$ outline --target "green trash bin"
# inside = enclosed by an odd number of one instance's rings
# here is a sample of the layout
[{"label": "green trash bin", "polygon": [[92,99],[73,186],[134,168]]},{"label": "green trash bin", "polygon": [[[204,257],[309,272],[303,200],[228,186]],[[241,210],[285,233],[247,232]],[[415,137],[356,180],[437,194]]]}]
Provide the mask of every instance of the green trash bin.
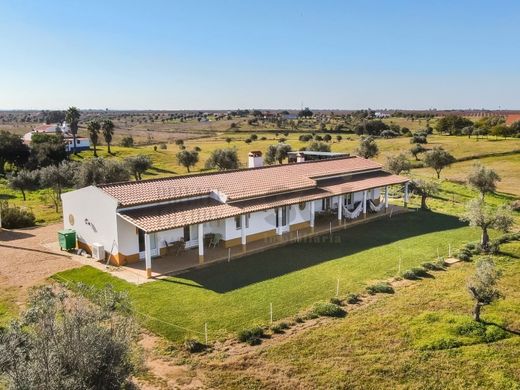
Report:
[{"label": "green trash bin", "polygon": [[74,230],[70,229],[65,229],[58,232],[58,238],[61,251],[62,250],[66,250],[68,251],[76,248],[76,233]]}]

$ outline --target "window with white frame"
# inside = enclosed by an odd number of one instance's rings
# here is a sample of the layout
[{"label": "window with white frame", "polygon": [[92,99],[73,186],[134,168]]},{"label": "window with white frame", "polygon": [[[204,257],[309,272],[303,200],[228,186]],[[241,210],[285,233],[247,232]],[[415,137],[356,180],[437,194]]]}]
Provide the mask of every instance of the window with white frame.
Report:
[{"label": "window with white frame", "polygon": [[[242,227],[241,216],[236,216],[235,218],[235,222],[236,230],[240,230]],[[249,226],[250,213],[246,214],[245,221],[246,229],[250,227]]]}]

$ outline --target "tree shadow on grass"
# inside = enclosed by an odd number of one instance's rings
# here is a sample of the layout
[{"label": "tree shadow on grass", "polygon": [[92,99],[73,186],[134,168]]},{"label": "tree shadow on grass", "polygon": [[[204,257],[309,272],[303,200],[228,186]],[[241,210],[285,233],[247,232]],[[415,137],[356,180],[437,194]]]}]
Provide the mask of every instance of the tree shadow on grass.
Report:
[{"label": "tree shadow on grass", "polygon": [[245,286],[277,277],[333,260],[404,239],[430,233],[460,228],[466,225],[453,216],[429,212],[416,212],[395,216],[390,219],[383,219],[356,226],[348,229],[333,233],[332,237],[327,234],[298,243],[291,244],[248,256],[228,263],[219,263],[206,268],[189,271],[174,278],[167,279],[173,283],[186,283],[178,279],[183,279],[192,281],[207,289],[220,293],[225,293]]}]

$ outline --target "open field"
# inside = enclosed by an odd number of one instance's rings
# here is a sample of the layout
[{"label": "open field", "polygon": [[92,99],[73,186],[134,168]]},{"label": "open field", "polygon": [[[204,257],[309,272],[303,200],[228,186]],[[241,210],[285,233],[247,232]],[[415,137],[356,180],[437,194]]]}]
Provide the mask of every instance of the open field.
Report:
[{"label": "open field", "polygon": [[[515,195],[520,198],[520,153],[512,155],[482,158],[477,160],[473,160],[460,162],[454,164],[450,167],[443,171],[442,176],[449,180],[463,182],[471,171],[477,162],[489,168],[493,169],[498,173],[502,180],[497,185],[498,191]],[[414,170],[414,173],[427,176],[434,174],[432,169],[426,168]]]},{"label": "open field", "polygon": [[[474,269],[474,263],[460,263],[445,271],[433,273],[433,277],[424,279],[397,290],[394,296],[381,296],[377,302],[352,311],[345,318],[300,334],[266,347],[260,347],[243,359],[229,359],[223,362],[218,359],[208,363],[201,363],[210,387],[226,389],[261,388],[343,388],[478,389],[520,389],[520,373],[518,365],[520,349],[520,292],[518,288],[520,281],[520,243],[503,245],[503,254],[494,259],[505,274],[499,285],[506,298],[483,310],[483,320],[497,325],[485,325],[487,333],[495,332],[506,339],[485,342],[475,333],[461,334],[463,328],[474,326],[470,318],[472,302],[465,288],[466,281]],[[459,343],[459,347],[437,350],[432,347],[444,342]]]}]

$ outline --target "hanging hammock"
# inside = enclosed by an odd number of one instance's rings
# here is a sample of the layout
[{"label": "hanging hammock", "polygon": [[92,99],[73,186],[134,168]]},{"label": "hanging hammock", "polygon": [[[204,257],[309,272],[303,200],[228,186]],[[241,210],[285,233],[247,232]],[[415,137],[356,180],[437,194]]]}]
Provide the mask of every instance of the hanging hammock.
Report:
[{"label": "hanging hammock", "polygon": [[374,204],[372,200],[369,200],[369,205],[370,209],[374,212],[379,212],[384,206],[384,202],[382,202],[377,206]]},{"label": "hanging hammock", "polygon": [[345,218],[350,219],[355,219],[359,217],[363,209],[363,205],[361,201],[356,208],[352,211],[350,211],[346,208],[348,207],[343,206],[343,210]]}]

